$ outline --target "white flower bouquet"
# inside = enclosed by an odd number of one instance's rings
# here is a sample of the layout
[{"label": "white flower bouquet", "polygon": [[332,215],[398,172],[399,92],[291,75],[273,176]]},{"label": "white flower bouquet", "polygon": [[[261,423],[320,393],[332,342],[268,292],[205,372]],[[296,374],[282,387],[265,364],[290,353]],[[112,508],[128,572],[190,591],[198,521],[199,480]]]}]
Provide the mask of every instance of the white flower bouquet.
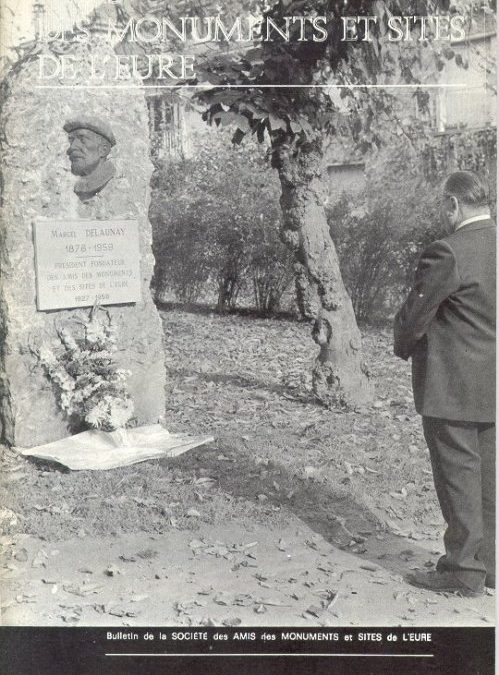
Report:
[{"label": "white flower bouquet", "polygon": [[81,327],[79,336],[73,335],[67,327],[58,330],[59,340],[50,345],[44,344],[37,351],[40,362],[56,390],[59,405],[70,421],[71,426],[77,431],[87,428],[111,431],[124,428],[133,416],[134,408],[127,386],[128,371],[118,368],[115,360],[116,344],[115,331],[108,316],[103,321],[102,314],[97,312],[98,307],[94,306],[88,318],[78,323]]}]

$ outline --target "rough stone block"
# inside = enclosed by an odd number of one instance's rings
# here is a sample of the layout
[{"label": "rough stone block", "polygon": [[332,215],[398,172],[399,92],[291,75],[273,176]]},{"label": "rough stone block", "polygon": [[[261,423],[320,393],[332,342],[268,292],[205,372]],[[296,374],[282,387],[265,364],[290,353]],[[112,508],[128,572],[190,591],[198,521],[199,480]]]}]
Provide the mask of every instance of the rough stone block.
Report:
[{"label": "rough stone block", "polygon": [[[58,409],[54,390],[32,352],[32,347],[55,338],[56,328],[84,310],[37,311],[33,233],[33,221],[41,218],[107,220],[120,218],[137,220],[139,225],[142,302],[107,307],[111,320],[118,328],[119,364],[132,371],[129,383],[139,423],[154,423],[163,418],[165,376],[162,325],[150,293],[150,283],[153,270],[152,237],[148,219],[149,185],[152,168],[150,160],[147,110],[143,93],[130,80],[130,88],[110,89],[87,89],[80,86],[97,83],[79,76],[71,79],[52,79],[48,83],[58,89],[41,89],[37,59],[29,59],[11,72],[5,84],[1,124],[2,176],[2,207],[0,215],[0,253],[1,275],[0,302],[0,417],[3,441],[10,444],[29,447],[56,440],[68,434],[67,421]],[[117,140],[109,156],[115,167],[114,176],[101,191],[85,202],[74,193],[75,180],[67,154],[68,134],[63,129],[65,122],[82,113],[108,121]],[[82,72],[88,73],[90,53],[86,46],[79,46],[74,54],[81,63],[88,62]],[[102,58],[110,47],[101,44],[92,50]],[[98,85],[115,84],[110,71]]]}]

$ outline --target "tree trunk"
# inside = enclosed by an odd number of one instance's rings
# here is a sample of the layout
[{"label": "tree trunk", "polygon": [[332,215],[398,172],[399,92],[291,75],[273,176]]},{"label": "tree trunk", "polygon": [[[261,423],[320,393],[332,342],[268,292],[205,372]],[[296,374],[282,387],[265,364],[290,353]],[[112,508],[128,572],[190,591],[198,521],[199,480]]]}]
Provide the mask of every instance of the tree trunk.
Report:
[{"label": "tree trunk", "polygon": [[297,146],[291,139],[282,135],[273,139],[273,165],[278,171],[282,189],[281,202],[283,217],[282,239],[295,253],[295,277],[300,310],[304,316],[309,317],[316,307],[313,338],[320,348],[313,371],[313,382],[314,392],[318,399],[328,406],[345,406],[354,407],[367,403],[372,397],[372,385],[369,380],[367,369],[361,358],[361,338],[350,299],[342,281],[337,254],[330,233],[324,209],[324,189],[322,175],[322,143],[320,138]]}]

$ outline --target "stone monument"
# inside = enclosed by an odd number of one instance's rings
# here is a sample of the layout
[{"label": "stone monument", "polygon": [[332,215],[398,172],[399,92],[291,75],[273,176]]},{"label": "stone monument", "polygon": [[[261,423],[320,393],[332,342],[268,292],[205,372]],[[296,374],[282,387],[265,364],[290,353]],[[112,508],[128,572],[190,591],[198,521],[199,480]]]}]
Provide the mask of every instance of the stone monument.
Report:
[{"label": "stone monument", "polygon": [[[153,267],[151,226],[148,220],[149,184],[152,168],[149,156],[148,118],[144,94],[131,77],[127,87],[114,88],[113,72],[101,73],[97,82],[90,77],[92,55],[87,46],[75,45],[73,55],[81,68],[41,82],[36,58],[29,58],[12,70],[5,82],[1,123],[2,179],[2,206],[0,216],[0,253],[1,275],[0,302],[0,424],[3,443],[27,448],[59,439],[71,433],[66,420],[58,407],[53,386],[38,363],[34,346],[57,337],[57,327],[88,310],[97,302],[105,308],[117,332],[119,365],[132,372],[128,382],[138,424],[148,424],[163,420],[165,376],[161,321],[149,291]],[[112,49],[103,43],[92,46],[104,64]]]}]

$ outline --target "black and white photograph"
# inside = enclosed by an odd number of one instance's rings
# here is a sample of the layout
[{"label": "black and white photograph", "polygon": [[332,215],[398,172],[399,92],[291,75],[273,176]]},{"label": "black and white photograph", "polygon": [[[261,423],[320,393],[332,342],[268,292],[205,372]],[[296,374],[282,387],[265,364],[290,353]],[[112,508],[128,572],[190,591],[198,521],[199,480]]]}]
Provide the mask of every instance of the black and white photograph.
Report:
[{"label": "black and white photograph", "polygon": [[119,673],[446,673],[487,675],[494,672],[495,583],[496,249],[496,0],[0,0],[0,645],[0,669],[5,675]]}]

